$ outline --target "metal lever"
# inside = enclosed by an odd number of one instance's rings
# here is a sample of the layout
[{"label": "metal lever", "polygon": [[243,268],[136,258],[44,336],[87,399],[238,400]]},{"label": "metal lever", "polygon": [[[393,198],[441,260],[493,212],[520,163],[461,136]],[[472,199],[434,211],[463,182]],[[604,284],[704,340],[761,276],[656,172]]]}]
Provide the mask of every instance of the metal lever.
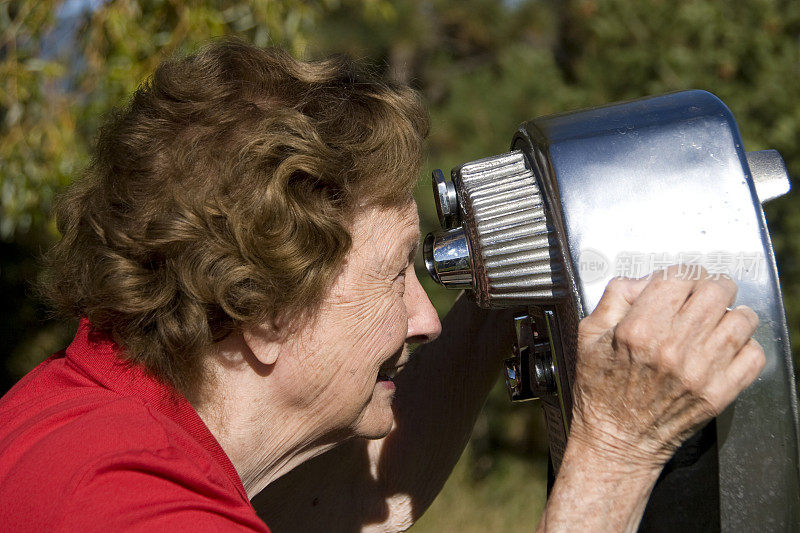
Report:
[{"label": "metal lever", "polygon": [[525,401],[557,396],[556,374],[552,355],[550,339],[539,331],[531,317],[527,314],[514,317],[516,338],[513,349],[514,356],[505,360],[505,380],[511,401]]}]

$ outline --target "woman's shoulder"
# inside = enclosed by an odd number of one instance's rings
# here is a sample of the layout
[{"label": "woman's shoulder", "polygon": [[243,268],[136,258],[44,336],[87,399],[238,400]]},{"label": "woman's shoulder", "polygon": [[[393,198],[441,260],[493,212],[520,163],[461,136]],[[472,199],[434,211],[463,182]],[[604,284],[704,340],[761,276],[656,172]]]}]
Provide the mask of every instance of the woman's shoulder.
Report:
[{"label": "woman's shoulder", "polygon": [[48,360],[46,368],[38,369],[0,400],[0,507],[6,510],[4,518],[18,525],[22,531],[35,525],[62,530],[86,530],[85,520],[91,520],[94,528],[114,524],[124,529],[168,526],[172,529],[194,525],[193,531],[203,531],[205,526],[218,528],[227,520],[258,526],[259,522],[251,507],[226,483],[225,475],[205,456],[201,445],[185,434],[180,426],[139,397],[122,394],[65,372],[60,366],[64,361]]}]

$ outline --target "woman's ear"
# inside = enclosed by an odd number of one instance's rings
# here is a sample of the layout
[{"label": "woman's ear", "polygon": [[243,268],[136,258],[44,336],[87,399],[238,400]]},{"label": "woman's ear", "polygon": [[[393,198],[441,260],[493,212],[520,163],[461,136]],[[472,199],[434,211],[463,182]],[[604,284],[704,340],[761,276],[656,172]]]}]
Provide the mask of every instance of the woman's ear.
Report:
[{"label": "woman's ear", "polygon": [[265,365],[274,365],[277,360],[280,349],[280,343],[282,339],[276,328],[268,324],[260,324],[243,327],[242,334],[245,343],[259,362]]}]

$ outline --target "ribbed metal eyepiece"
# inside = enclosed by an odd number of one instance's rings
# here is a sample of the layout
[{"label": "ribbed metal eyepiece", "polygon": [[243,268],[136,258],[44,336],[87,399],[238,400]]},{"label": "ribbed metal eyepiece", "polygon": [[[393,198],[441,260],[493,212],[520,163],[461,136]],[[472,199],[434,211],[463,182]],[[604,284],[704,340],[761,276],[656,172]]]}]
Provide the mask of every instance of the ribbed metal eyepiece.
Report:
[{"label": "ribbed metal eyepiece", "polygon": [[[566,294],[561,257],[538,184],[521,151],[516,151],[463,164],[453,170],[453,185],[444,180],[443,174],[434,172],[434,190],[441,222],[446,231],[427,235],[423,251],[426,265],[433,279],[448,288],[473,288],[478,304],[487,307],[506,307],[549,301],[561,298]],[[458,206],[457,226],[450,229],[453,218],[441,217],[441,201],[446,201],[448,207]],[[447,186],[454,187],[456,201],[451,200]]]}]

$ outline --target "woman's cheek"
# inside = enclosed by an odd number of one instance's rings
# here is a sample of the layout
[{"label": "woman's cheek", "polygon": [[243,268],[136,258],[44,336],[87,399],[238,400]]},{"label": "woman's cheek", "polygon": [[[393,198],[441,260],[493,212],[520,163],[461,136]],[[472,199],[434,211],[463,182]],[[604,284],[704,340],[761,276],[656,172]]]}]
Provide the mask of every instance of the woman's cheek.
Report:
[{"label": "woman's cheek", "polygon": [[395,337],[400,332],[404,337],[407,330],[407,317],[406,308],[402,292],[398,292],[395,286],[391,288],[372,301],[371,310],[367,315],[371,316],[371,326],[376,327],[385,332],[390,333],[389,337]]},{"label": "woman's cheek", "polygon": [[395,298],[386,318],[384,326],[387,332],[391,332],[390,339],[386,340],[395,341],[400,336],[404,342],[408,331],[408,318],[406,306],[402,298]]}]

